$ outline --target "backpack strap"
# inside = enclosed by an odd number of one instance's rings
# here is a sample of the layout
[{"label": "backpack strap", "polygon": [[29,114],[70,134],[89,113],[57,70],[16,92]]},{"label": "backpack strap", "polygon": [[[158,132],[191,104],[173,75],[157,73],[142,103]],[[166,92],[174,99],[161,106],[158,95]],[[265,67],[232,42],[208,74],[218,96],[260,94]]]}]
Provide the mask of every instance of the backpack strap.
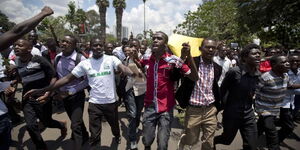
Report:
[{"label": "backpack strap", "polygon": [[54,68],[56,72],[57,66],[57,65],[61,57],[62,56],[57,56],[54,61]]},{"label": "backpack strap", "polygon": [[83,55],[81,53],[77,52],[77,55],[75,61],[75,66],[76,66],[81,62],[81,58]]}]

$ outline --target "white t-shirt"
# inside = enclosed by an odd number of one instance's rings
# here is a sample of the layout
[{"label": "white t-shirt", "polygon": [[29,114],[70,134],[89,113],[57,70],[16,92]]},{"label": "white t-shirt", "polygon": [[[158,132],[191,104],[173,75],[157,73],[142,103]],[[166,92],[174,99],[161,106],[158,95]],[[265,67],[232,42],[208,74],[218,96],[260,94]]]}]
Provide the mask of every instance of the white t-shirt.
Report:
[{"label": "white t-shirt", "polygon": [[99,104],[105,104],[114,103],[116,100],[116,93],[115,76],[114,72],[121,63],[119,59],[114,56],[104,55],[101,58],[95,59],[92,57],[79,63],[72,71],[71,73],[78,78],[87,75],[89,86],[91,87],[89,103]]}]

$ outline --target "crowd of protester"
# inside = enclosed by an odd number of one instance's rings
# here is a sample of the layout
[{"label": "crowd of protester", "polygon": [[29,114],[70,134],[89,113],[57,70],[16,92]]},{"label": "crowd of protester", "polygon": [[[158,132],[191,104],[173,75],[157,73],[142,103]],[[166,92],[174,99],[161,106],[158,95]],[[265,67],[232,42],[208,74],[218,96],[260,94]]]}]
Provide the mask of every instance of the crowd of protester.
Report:
[{"label": "crowd of protester", "polygon": [[[258,146],[258,137],[265,133],[267,148],[271,150],[279,150],[281,142],[292,133],[296,123],[300,123],[300,69],[300,63],[299,50],[288,51],[280,47],[272,47],[264,48],[252,43],[240,48],[232,48],[223,42],[208,38],[204,38],[200,47],[201,55],[196,57],[191,56],[189,43],[182,43],[181,57],[174,56],[168,46],[168,36],[160,31],[153,33],[152,42],[149,46],[146,39],[141,41],[133,38],[123,38],[121,44],[115,43],[106,43],[104,39],[96,37],[87,42],[79,43],[76,37],[72,35],[66,35],[59,41],[51,37],[42,43],[38,39],[38,34],[34,29],[44,17],[54,14],[50,7],[44,7],[38,15],[17,25],[11,30],[6,32],[0,36],[0,51],[9,51],[8,55],[1,56],[0,74],[1,80],[1,89],[5,86],[1,93],[0,108],[0,149],[5,150],[10,148],[12,124],[21,123],[23,119],[16,110],[18,101],[23,112],[26,128],[32,141],[38,150],[44,150],[48,149],[41,135],[40,123],[47,128],[56,128],[60,130],[62,138],[68,134],[66,120],[52,120],[52,107],[62,107],[66,112],[71,122],[71,138],[74,142],[74,149],[81,149],[86,142],[90,145],[90,149],[101,149],[101,121],[106,120],[111,128],[115,144],[121,144],[121,137],[118,113],[119,103],[124,103],[128,116],[128,122],[127,131],[131,149],[137,149],[139,126],[142,122],[142,140],[145,150],[150,150],[156,137],[158,150],[167,150],[175,104],[185,109],[184,126],[183,132],[178,143],[178,149],[182,150],[187,146],[191,146],[197,143],[201,132],[202,150],[215,150],[217,144],[230,145],[239,130],[243,143],[243,149],[256,150]],[[83,118],[86,94],[85,90],[89,92],[88,101],[89,133],[84,123]],[[17,101],[15,95],[18,84],[22,84],[22,99]],[[222,135],[214,136],[219,122],[223,127]],[[222,111],[222,120],[218,121],[217,114]]]}]

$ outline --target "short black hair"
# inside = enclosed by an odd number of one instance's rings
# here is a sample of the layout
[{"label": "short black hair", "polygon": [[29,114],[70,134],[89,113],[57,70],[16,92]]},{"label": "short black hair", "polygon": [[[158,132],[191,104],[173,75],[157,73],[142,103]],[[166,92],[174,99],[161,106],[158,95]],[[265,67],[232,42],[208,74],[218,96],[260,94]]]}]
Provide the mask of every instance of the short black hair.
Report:
[{"label": "short black hair", "polygon": [[207,37],[206,39],[205,37],[201,43],[201,47],[199,48],[203,48],[204,42],[211,40],[216,42],[218,41],[210,37]]},{"label": "short black hair", "polygon": [[29,40],[23,37],[19,38],[17,41],[21,40],[25,41],[28,45],[32,47],[33,45]]},{"label": "short black hair", "polygon": [[99,40],[105,45],[105,41],[99,37],[94,37],[90,40],[90,44],[91,46],[94,42],[94,41],[98,39]]},{"label": "short black hair", "polygon": [[139,46],[141,45],[139,40],[135,38],[133,38],[129,43],[130,46],[134,40],[136,42],[140,45]]},{"label": "short black hair", "polygon": [[249,54],[252,49],[259,49],[260,51],[260,46],[259,46],[256,44],[252,43],[247,45],[241,50],[240,54],[240,58],[243,63],[243,58],[248,57]]},{"label": "short black hair", "polygon": [[287,57],[284,55],[275,55],[270,58],[270,63],[272,68],[276,65],[277,65],[280,57]]},{"label": "short black hair", "polygon": [[71,37],[71,40],[72,38],[75,44],[76,45],[78,41],[76,37],[75,36],[71,34],[68,34],[64,36],[68,36]]}]

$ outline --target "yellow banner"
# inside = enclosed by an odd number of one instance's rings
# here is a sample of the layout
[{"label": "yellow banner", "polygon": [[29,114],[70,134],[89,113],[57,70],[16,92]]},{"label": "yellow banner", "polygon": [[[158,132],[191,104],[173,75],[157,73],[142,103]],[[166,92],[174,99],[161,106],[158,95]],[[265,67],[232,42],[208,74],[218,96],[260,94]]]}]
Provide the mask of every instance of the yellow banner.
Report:
[{"label": "yellow banner", "polygon": [[180,57],[181,53],[182,45],[182,43],[188,42],[191,47],[191,53],[192,57],[195,57],[200,55],[201,53],[199,49],[203,40],[203,38],[196,38],[182,35],[176,34],[174,34],[169,37],[168,45],[173,53],[177,56]]}]

